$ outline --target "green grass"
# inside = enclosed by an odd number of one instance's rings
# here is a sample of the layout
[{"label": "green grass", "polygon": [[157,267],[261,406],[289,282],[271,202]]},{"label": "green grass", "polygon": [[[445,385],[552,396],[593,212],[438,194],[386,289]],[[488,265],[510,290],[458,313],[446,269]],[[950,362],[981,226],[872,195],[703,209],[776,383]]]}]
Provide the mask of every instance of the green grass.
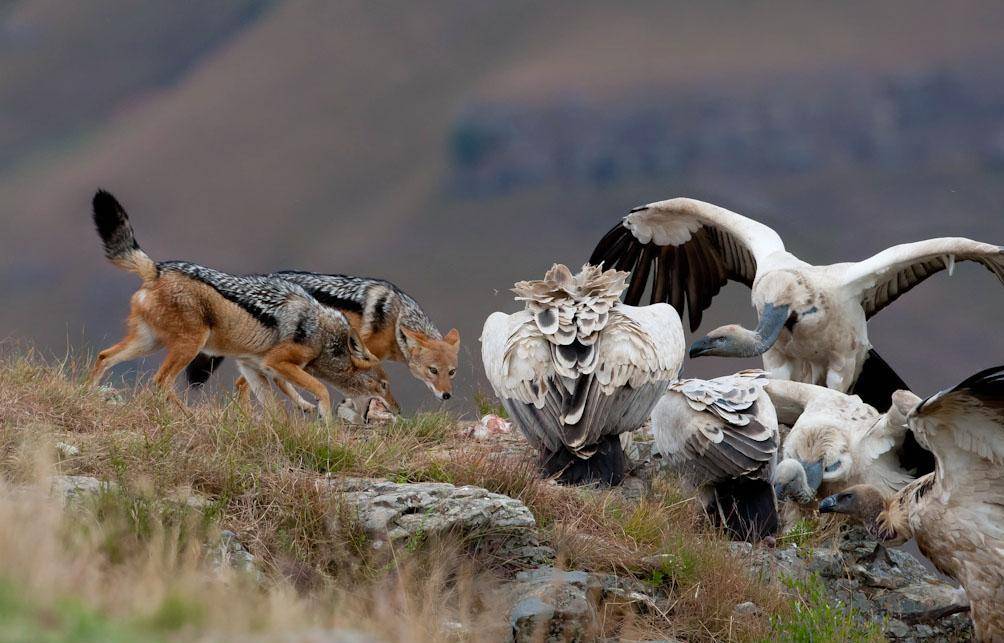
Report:
[{"label": "green grass", "polygon": [[834,603],[827,598],[822,580],[816,574],[806,580],[787,579],[786,585],[797,597],[789,614],[772,617],[772,636],[763,641],[790,641],[794,643],[877,643],[885,640],[880,625],[873,623],[865,622],[857,611],[838,602]]},{"label": "green grass", "polygon": [[165,640],[157,623],[150,623],[148,627],[109,617],[74,600],[60,600],[49,606],[38,605],[28,600],[14,583],[0,579],[0,643],[129,643],[140,640],[153,642]]},{"label": "green grass", "polygon": [[495,415],[508,420],[508,415],[505,409],[493,394],[487,393],[479,390],[474,393],[474,400],[477,412],[477,417],[480,418],[486,415]]},{"label": "green grass", "polygon": [[786,547],[791,545],[795,545],[800,548],[811,543],[819,530],[819,521],[813,517],[801,518],[783,535],[777,539],[779,546]]}]

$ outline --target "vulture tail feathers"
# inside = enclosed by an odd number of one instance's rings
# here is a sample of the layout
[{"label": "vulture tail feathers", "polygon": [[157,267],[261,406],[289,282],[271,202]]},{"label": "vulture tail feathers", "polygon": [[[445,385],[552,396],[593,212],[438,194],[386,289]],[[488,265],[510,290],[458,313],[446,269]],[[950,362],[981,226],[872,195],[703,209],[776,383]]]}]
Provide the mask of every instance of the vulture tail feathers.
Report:
[{"label": "vulture tail feathers", "polygon": [[909,386],[900,378],[892,368],[874,349],[870,349],[859,376],[849,393],[853,395],[857,395],[866,403],[883,413],[887,412],[891,406],[891,395],[898,390],[910,390]]},{"label": "vulture tail feathers", "polygon": [[221,356],[210,356],[200,352],[188,365],[185,370],[186,378],[189,386],[195,388],[200,387],[207,382],[210,377],[219,367],[225,358]]},{"label": "vulture tail feathers", "polygon": [[779,532],[780,525],[773,488],[768,481],[745,478],[738,478],[720,482],[714,485],[710,503],[705,509],[715,527],[723,529],[732,539],[750,542],[758,542]]},{"label": "vulture tail feathers", "polygon": [[560,484],[577,485],[597,482],[612,486],[620,484],[624,477],[626,466],[626,457],[621,446],[619,435],[609,435],[604,437],[593,455],[585,460],[566,450],[554,452],[541,451],[541,466],[545,476],[555,478]]}]

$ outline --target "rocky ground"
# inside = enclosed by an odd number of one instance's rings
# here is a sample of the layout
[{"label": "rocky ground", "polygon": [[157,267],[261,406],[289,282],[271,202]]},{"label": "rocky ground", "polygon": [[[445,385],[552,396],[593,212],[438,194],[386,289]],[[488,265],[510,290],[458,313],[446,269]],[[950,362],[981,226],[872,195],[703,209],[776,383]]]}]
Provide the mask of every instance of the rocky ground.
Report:
[{"label": "rocky ground", "polygon": [[[516,572],[504,588],[512,641],[582,641],[592,639],[604,612],[612,605],[622,608],[626,603],[643,612],[666,615],[672,608],[670,595],[634,577],[576,569],[558,569],[554,549],[543,544],[532,512],[521,501],[477,487],[432,482],[400,483],[378,479],[328,475],[314,482],[321,493],[337,495],[367,533],[369,545],[375,549],[397,546],[412,547],[437,538],[463,536],[473,539]],[[886,549],[859,528],[843,524],[826,543],[769,546],[735,542],[730,548],[760,577],[773,583],[808,583],[836,608],[851,607],[858,618],[879,624],[887,639],[901,641],[963,641],[972,639],[971,624],[965,612],[938,617],[958,604],[960,590],[931,573],[916,557],[900,549]],[[657,459],[651,459],[644,436],[627,448],[635,459],[635,471],[621,490],[628,498],[642,493],[660,467]],[[218,564],[262,577],[255,560],[232,532],[224,531],[213,552]],[[108,489],[111,484],[91,476],[54,476],[53,492],[71,501]],[[484,435],[501,452],[522,453],[526,448],[516,433]],[[761,612],[760,606],[748,601],[734,607],[736,619]],[[372,641],[363,633],[347,631],[337,634],[345,640]],[[652,573],[663,567],[663,555],[645,560]],[[196,495],[183,500],[195,506],[205,501]],[[465,638],[463,627],[457,623],[457,640]]]},{"label": "rocky ground", "polygon": [[[798,641],[967,640],[972,637],[967,614],[928,618],[956,605],[957,591],[905,551],[881,548],[858,529],[821,527],[805,519],[770,546],[728,542],[709,529],[692,500],[651,454],[651,439],[640,431],[625,446],[635,466],[617,489],[565,488],[541,479],[524,439],[502,421],[465,422],[444,414],[422,415],[376,426],[324,425],[279,409],[252,416],[231,405],[206,403],[180,410],[149,391],[91,391],[58,368],[18,358],[0,368],[0,519],[20,529],[0,530],[0,613],[14,615],[20,640],[491,641],[683,640],[690,641]],[[90,639],[53,635],[53,628],[75,632],[74,613],[104,629]]]}]

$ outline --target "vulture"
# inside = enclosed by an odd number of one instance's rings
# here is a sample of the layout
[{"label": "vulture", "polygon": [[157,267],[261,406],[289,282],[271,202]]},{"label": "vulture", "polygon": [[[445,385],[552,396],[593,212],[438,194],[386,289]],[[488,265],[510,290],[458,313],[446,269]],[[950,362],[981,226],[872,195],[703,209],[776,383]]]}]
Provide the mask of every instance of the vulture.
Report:
[{"label": "vulture", "polygon": [[921,444],[932,451],[936,459],[935,471],[917,480],[883,503],[879,500],[880,492],[870,485],[855,486],[820,502],[819,511],[848,514],[861,520],[885,540],[898,542],[914,537],[921,552],[942,572],[956,579],[963,587],[969,600],[974,628],[978,641],[1004,641],[1004,367],[999,366],[977,373],[950,390],[941,392],[925,400],[905,391],[896,393],[892,401],[906,417]]},{"label": "vulture", "polygon": [[686,309],[691,330],[696,330],[713,298],[729,280],[750,286],[759,321],[754,331],[734,324],[715,329],[692,345],[689,356],[762,357],[764,366],[773,378],[823,385],[841,392],[853,392],[881,411],[888,409],[892,392],[908,388],[870,346],[866,321],[929,276],[945,269],[951,274],[957,261],[977,261],[1004,283],[1004,248],[963,238],[941,238],[894,246],[863,261],[820,266],[810,265],[787,251],[779,235],[769,227],[718,206],[687,198],[675,198],[635,208],[598,243],[589,261],[610,268],[632,271],[624,302],[638,305],[651,280],[651,302],[670,302],[682,316]]},{"label": "vulture", "polygon": [[594,482],[617,485],[624,476],[625,460],[618,435],[643,425],[670,382],[678,376],[685,353],[683,329],[677,313],[666,303],[634,308],[619,301],[628,273],[587,265],[575,276],[565,265],[555,264],[541,280],[518,282],[513,290],[525,309],[510,315],[495,311],[485,322],[481,338],[483,361],[487,378],[508,413],[540,456],[543,473],[567,484]]},{"label": "vulture", "polygon": [[779,499],[792,500],[800,504],[813,503],[817,496],[825,496],[859,483],[867,483],[880,490],[883,497],[890,497],[917,476],[933,470],[933,456],[919,445],[906,424],[905,416],[894,406],[884,415],[857,397],[815,385],[772,379],[766,387],[780,422],[792,426],[783,440],[782,457],[774,472],[775,492]]},{"label": "vulture", "polygon": [[779,524],[775,495],[771,483],[779,442],[777,417],[766,391],[767,377],[764,371],[751,370],[709,380],[684,379],[673,382],[652,411],[651,422],[655,449],[681,477],[687,483],[695,489],[712,523],[726,531],[732,538],[754,542],[776,534]]}]

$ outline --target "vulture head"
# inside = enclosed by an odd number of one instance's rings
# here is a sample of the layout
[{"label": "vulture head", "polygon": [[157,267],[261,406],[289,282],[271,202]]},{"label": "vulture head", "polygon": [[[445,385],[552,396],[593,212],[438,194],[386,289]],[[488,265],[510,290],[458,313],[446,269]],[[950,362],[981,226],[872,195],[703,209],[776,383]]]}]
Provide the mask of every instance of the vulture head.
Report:
[{"label": "vulture head", "polygon": [[726,325],[713,330],[692,344],[689,353],[691,358],[707,356],[750,358],[761,355],[773,346],[789,318],[791,309],[788,304],[778,305],[766,303],[760,311],[758,326],[754,331],[735,324]]},{"label": "vulture head", "polygon": [[775,491],[779,499],[791,499],[804,504],[812,502],[823,484],[845,480],[849,475],[854,464],[849,436],[845,431],[828,421],[804,422],[802,426],[789,432],[784,447],[784,459],[776,466],[774,479]]},{"label": "vulture head", "polygon": [[900,544],[907,539],[908,530],[905,512],[898,512],[896,502],[888,503],[880,490],[872,485],[863,484],[854,486],[820,500],[818,509],[820,513],[832,513],[846,515],[863,525],[871,536],[891,544]]}]

